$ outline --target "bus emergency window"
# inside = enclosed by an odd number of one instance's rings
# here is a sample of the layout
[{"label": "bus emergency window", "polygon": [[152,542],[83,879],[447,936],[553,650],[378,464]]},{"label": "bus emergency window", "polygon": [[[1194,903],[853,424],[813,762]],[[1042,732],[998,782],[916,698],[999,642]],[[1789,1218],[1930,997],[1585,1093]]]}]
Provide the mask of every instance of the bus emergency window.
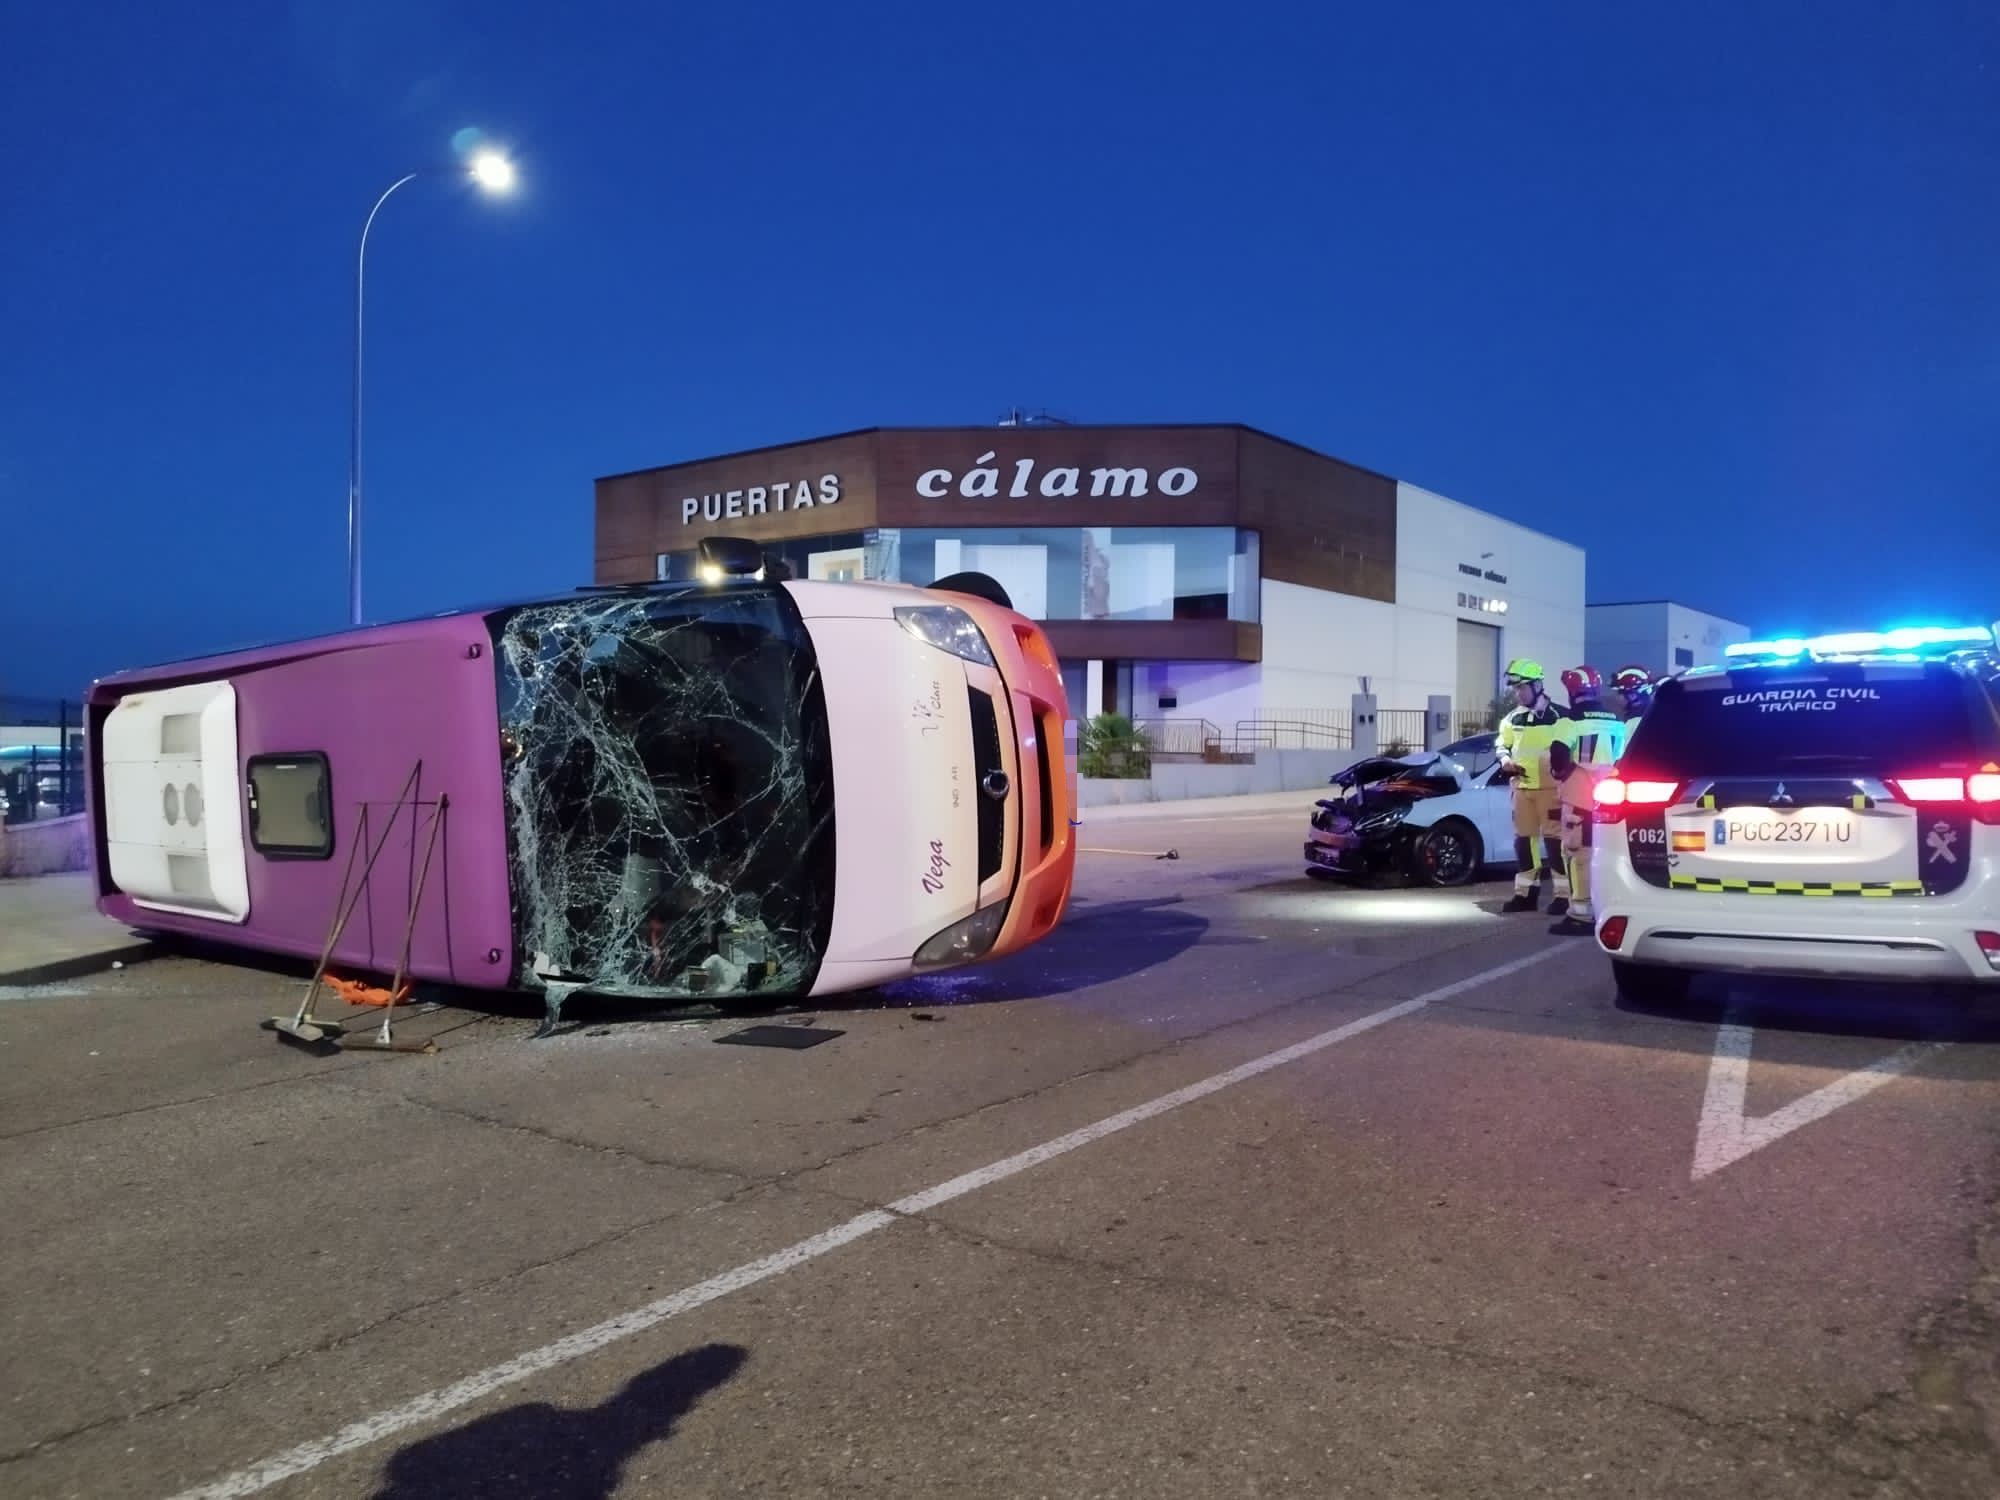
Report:
[{"label": "bus emergency window", "polygon": [[268,857],[282,859],[327,859],[334,847],[328,763],[319,753],[253,757],[248,766],[250,826],[253,848]]}]

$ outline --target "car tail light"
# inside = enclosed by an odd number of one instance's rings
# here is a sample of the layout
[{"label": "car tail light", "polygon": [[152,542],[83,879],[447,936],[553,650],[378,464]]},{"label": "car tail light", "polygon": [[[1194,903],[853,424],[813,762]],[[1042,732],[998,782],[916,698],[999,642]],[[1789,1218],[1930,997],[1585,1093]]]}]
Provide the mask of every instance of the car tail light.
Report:
[{"label": "car tail light", "polygon": [[2000,970],[2000,933],[1982,930],[1974,933],[1974,939],[1990,965]]},{"label": "car tail light", "polygon": [[2000,824],[2000,772],[1982,771],[1968,776],[1930,776],[1897,778],[1892,785],[1908,803],[1925,807],[1964,806],[1983,823]]},{"label": "car tail light", "polygon": [[1962,777],[1913,777],[1897,779],[1896,786],[1909,801],[1920,803],[1960,802],[1966,799],[1966,782]]},{"label": "car tail light", "polygon": [[1630,919],[1624,916],[1613,916],[1606,919],[1599,928],[1597,936],[1600,943],[1607,951],[1615,952],[1620,949],[1625,938]]},{"label": "car tail light", "polygon": [[1679,789],[1679,782],[1629,778],[1613,774],[1596,784],[1594,798],[1602,822],[1619,822],[1628,808],[1662,807],[1672,802]]}]

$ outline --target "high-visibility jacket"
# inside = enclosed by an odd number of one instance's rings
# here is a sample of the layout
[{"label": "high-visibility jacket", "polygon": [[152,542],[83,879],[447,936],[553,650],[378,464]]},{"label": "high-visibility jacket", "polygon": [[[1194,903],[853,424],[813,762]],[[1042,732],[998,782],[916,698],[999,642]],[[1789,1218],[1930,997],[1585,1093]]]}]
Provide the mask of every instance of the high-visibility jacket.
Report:
[{"label": "high-visibility jacket", "polygon": [[1632,731],[1629,723],[1611,710],[1596,706],[1579,708],[1573,706],[1565,711],[1561,737],[1570,748],[1573,756],[1580,765],[1599,768],[1614,765],[1621,756]]},{"label": "high-visibility jacket", "polygon": [[1546,762],[1548,747],[1564,735],[1567,722],[1562,711],[1545,699],[1538,707],[1518,707],[1503,718],[1499,727],[1497,745],[1502,762],[1519,768],[1520,773],[1512,784],[1520,790],[1540,790],[1547,775]]}]

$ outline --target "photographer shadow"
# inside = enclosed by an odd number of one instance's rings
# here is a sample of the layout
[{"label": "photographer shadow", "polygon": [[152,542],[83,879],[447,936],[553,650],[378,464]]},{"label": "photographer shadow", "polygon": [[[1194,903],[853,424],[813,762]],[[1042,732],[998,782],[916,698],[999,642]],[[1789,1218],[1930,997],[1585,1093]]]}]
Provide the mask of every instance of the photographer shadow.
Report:
[{"label": "photographer shadow", "polygon": [[639,1374],[612,1398],[595,1407],[568,1410],[545,1402],[522,1403],[412,1444],[391,1458],[372,1500],[606,1500],[618,1490],[627,1464],[643,1449],[672,1435],[675,1425],[707,1394],[732,1380],[747,1360],[747,1351],[735,1345],[710,1344],[676,1357]]}]

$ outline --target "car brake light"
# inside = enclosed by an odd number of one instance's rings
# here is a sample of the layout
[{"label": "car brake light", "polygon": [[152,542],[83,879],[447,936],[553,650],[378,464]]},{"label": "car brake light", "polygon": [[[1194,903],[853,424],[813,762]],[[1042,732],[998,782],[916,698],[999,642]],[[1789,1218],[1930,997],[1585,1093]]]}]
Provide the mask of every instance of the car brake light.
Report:
[{"label": "car brake light", "polygon": [[1896,785],[1906,798],[1912,802],[1931,803],[1954,802],[1966,800],[1966,781],[1959,777],[1915,777],[1898,779]]},{"label": "car brake light", "polygon": [[1966,777],[1950,776],[1909,777],[1895,779],[1894,785],[1905,800],[1912,804],[1931,806],[1950,804],[1966,806],[1976,819],[1987,824],[2000,823],[2000,773],[1982,771]]},{"label": "car brake light", "polygon": [[1624,916],[1613,916],[1606,919],[1598,930],[1598,938],[1602,946],[1608,951],[1618,951],[1622,945],[1630,920]]},{"label": "car brake light", "polygon": [[1625,778],[1614,774],[1597,783],[1594,789],[1594,800],[1600,814],[1600,822],[1620,822],[1627,807],[1652,807],[1663,806],[1671,802],[1679,789],[1679,783]]},{"label": "car brake light", "polygon": [[1975,941],[1991,966],[2000,969],[2000,933],[1982,930],[1974,933]]}]

